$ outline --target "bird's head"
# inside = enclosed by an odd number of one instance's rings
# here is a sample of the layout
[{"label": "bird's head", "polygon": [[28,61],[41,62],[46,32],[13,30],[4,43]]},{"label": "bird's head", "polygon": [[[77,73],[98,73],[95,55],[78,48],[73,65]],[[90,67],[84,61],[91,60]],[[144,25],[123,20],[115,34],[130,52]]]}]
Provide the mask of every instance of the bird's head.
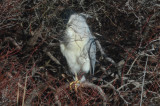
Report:
[{"label": "bird's head", "polygon": [[77,39],[75,40],[79,39],[84,38],[91,36],[88,24],[87,24],[86,20],[89,16],[89,15],[82,13],[77,13],[70,9],[64,9],[61,14],[62,20],[63,18],[64,25],[66,29],[65,32],[65,36],[69,38],[74,38],[76,36]]}]

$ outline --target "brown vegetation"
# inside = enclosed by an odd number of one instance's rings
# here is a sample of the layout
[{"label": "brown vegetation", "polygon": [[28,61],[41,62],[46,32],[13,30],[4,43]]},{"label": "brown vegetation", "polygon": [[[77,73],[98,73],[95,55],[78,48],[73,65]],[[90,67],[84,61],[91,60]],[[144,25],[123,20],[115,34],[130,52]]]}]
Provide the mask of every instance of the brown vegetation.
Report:
[{"label": "brown vegetation", "polygon": [[[1,0],[0,3],[0,86],[0,105],[23,105],[27,106],[32,105],[77,105],[107,105],[113,106],[124,105],[160,105],[160,35],[160,0],[51,0]],[[69,82],[73,81],[72,75],[69,73],[65,59],[60,52],[59,45],[59,41],[63,35],[63,29],[65,28],[60,17],[60,13],[65,8],[70,8],[77,12],[81,13],[82,12],[91,16],[92,17],[87,19],[89,25],[94,35],[97,39],[97,60],[95,74],[90,80],[81,84],[76,91],[69,88]]]}]

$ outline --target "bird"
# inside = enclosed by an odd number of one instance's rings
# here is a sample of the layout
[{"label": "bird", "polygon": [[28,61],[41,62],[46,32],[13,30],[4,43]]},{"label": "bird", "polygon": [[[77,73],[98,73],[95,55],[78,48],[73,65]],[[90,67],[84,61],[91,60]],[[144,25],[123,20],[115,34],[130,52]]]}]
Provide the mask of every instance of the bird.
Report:
[{"label": "bird", "polygon": [[[62,17],[65,27],[63,38],[60,42],[60,48],[61,52],[66,59],[67,63],[69,67],[69,71],[74,75],[74,80],[71,84],[70,82],[70,86],[74,83],[80,83],[86,81],[85,74],[89,73],[90,71],[90,75],[94,75],[96,59],[96,49],[95,38],[92,34],[90,29],[86,21],[86,16],[83,14],[74,12],[73,10],[69,9],[64,9],[61,16]],[[79,79],[78,80],[78,76],[80,72],[84,73],[84,75]]]}]

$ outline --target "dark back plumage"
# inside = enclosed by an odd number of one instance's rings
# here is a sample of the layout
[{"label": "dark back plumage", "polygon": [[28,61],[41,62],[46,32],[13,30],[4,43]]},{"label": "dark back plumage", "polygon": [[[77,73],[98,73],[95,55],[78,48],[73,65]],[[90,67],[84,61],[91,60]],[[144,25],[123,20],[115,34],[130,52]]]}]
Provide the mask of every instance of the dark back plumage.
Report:
[{"label": "dark back plumage", "polygon": [[63,20],[64,24],[67,24],[71,15],[75,14],[75,12],[71,9],[64,9],[60,15]]}]

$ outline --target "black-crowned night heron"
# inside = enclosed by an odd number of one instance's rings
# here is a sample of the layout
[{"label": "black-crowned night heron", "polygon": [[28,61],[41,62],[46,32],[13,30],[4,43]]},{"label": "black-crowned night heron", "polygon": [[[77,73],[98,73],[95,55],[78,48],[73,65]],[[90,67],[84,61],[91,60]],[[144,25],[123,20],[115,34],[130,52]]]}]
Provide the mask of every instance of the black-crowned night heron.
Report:
[{"label": "black-crowned night heron", "polygon": [[95,39],[92,34],[86,22],[86,18],[84,14],[81,14],[75,13],[71,10],[67,9],[62,14],[63,20],[64,18],[64,23],[66,23],[66,28],[64,34],[63,39],[60,43],[60,48],[62,53],[65,57],[66,59],[71,72],[75,75],[74,80],[75,78],[75,82],[81,82],[85,81],[85,76],[83,75],[78,81],[78,75],[80,72],[87,73],[90,71],[90,74],[94,74],[94,71],[96,59],[96,50]]}]

